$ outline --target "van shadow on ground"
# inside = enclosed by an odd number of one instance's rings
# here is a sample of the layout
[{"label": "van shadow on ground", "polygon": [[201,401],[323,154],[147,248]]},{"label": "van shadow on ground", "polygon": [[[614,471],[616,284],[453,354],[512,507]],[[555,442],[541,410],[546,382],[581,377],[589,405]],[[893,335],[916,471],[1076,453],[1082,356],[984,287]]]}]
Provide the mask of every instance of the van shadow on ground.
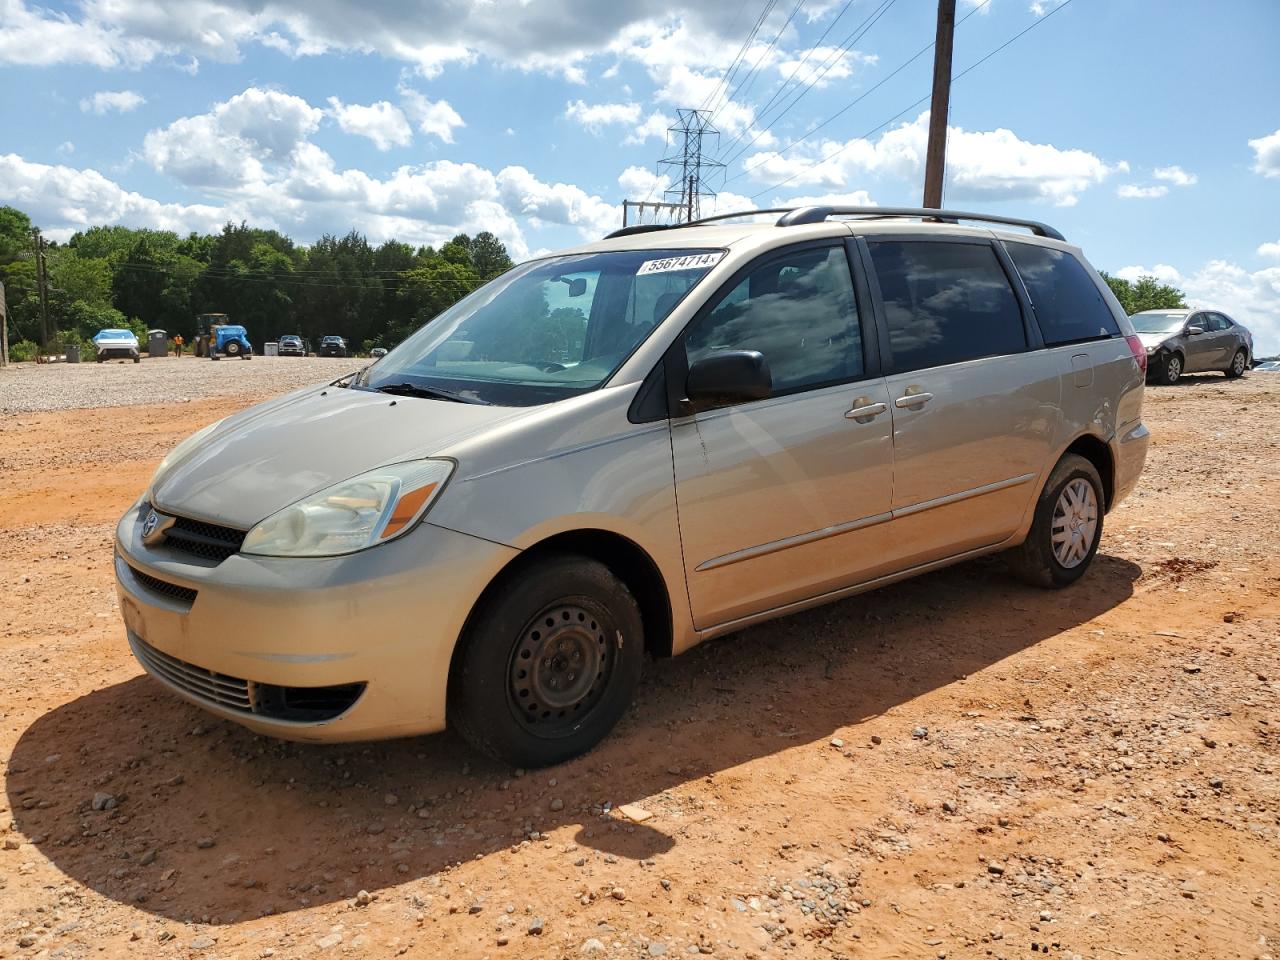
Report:
[{"label": "van shadow on ground", "polygon": [[[477,757],[450,734],[373,745],[307,746],[268,740],[186,705],[143,676],[87,694],[39,718],[22,735],[11,758],[6,785],[17,827],[60,871],[106,896],[166,918],[224,923],[326,903],[441,873],[452,865],[503,850],[529,832],[576,826],[576,843],[626,859],[657,857],[675,847],[676,838],[648,824],[622,826],[590,812],[591,805],[636,801],[749,761],[841,733],[856,740],[858,724],[1110,610],[1130,597],[1141,568],[1125,560],[1099,554],[1091,574],[1070,590],[1046,593],[1013,583],[998,560],[980,560],[764,625],[705,645],[683,657],[651,665],[632,712],[607,741],[589,755],[557,768],[516,777],[511,770]],[[90,809],[98,791],[118,796],[120,806],[105,813]],[[563,810],[550,812],[551,799],[562,799]]]}]

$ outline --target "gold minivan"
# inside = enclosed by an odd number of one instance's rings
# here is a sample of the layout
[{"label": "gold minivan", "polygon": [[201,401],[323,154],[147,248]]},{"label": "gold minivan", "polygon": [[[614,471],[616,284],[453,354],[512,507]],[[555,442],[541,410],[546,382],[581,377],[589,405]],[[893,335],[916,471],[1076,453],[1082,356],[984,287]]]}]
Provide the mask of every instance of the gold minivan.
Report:
[{"label": "gold minivan", "polygon": [[275,736],[314,741],[386,738],[455,728],[480,750],[523,767],[556,763],[591,748],[627,710],[646,657],[670,657],[714,636],[967,559],[1002,550],[1016,574],[1045,587],[1067,587],[1085,574],[1100,544],[1104,514],[1132,490],[1144,464],[1149,434],[1141,419],[1146,353],[1110,290],[1076,248],[1045,224],[951,211],[808,206],[746,223],[742,214],[668,228],[638,227],[518,266],[457,303],[374,364],[333,384],[301,390],[228,417],[179,444],[117,527],[115,567],[128,640],[142,666],[169,689],[215,714]]}]

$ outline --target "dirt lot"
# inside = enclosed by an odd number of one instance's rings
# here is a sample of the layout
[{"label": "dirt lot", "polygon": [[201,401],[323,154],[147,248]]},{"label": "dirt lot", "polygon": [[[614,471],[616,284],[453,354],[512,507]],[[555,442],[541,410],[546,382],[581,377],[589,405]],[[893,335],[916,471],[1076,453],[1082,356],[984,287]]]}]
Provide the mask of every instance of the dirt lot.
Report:
[{"label": "dirt lot", "polygon": [[[1141,489],[1112,515],[1092,573],[1072,590],[1049,594],[1012,584],[998,560],[977,562],[729,637],[650,669],[635,709],[603,747],[563,768],[524,774],[477,759],[450,735],[364,747],[308,748],[264,740],[182,704],[140,674],[125,645],[111,583],[111,529],[166,449],[181,436],[256,397],[192,399],[188,404],[10,415],[0,423],[0,579],[6,587],[0,654],[0,956],[283,957],[656,957],[702,953],[722,957],[1280,957],[1280,550],[1280,378],[1257,374],[1236,383],[1209,376],[1147,392],[1154,446]],[[95,793],[115,797],[112,809],[94,810]]]}]

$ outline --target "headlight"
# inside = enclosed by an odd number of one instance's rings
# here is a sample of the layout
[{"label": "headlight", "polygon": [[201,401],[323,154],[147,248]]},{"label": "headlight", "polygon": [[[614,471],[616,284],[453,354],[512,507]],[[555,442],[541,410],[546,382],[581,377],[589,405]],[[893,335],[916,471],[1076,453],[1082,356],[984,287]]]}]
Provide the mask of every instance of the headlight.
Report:
[{"label": "headlight", "polygon": [[423,460],[383,467],[334,485],[289,506],[256,525],[246,536],[240,551],[249,554],[284,557],[321,557],[353,553],[394,539],[411,529],[436,499],[455,466],[448,460]]},{"label": "headlight", "polygon": [[151,478],[145,496],[149,503],[152,499],[152,494],[157,483],[168,468],[189,453],[224,422],[226,418],[222,418],[218,421],[208,425],[185,439],[178,444],[164,457]]}]

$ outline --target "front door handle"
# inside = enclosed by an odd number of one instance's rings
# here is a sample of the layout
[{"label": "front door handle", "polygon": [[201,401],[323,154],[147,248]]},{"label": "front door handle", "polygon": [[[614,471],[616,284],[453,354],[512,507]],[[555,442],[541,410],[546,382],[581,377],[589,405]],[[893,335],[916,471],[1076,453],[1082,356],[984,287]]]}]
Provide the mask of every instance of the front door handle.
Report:
[{"label": "front door handle", "polygon": [[852,408],[845,413],[845,417],[860,423],[869,423],[877,416],[888,410],[886,402],[873,402],[871,397],[859,397],[854,402]]},{"label": "front door handle", "polygon": [[910,393],[898,398],[894,401],[896,408],[909,409],[922,406],[933,398],[933,393]]}]

